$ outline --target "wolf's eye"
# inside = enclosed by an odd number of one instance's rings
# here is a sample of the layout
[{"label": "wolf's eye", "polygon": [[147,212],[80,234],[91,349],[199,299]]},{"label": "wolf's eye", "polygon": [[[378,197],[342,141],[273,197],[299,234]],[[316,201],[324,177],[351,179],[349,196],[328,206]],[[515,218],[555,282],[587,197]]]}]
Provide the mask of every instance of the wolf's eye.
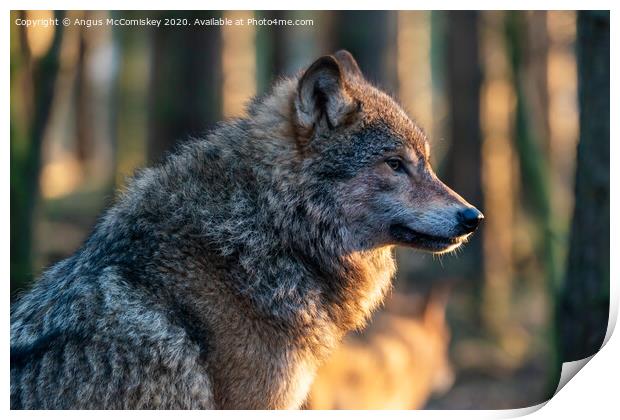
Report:
[{"label": "wolf's eye", "polygon": [[401,160],[397,158],[390,158],[386,160],[386,164],[393,170],[399,172],[403,171],[403,164]]}]

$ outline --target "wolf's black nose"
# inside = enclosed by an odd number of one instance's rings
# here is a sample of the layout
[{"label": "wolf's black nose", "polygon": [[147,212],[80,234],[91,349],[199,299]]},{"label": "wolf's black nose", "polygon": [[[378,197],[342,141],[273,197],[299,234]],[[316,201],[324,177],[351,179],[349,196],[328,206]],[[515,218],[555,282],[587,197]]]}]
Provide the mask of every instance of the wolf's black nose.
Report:
[{"label": "wolf's black nose", "polygon": [[467,232],[473,232],[484,218],[484,215],[480,211],[473,207],[469,207],[461,210],[457,213],[458,220],[462,228]]}]

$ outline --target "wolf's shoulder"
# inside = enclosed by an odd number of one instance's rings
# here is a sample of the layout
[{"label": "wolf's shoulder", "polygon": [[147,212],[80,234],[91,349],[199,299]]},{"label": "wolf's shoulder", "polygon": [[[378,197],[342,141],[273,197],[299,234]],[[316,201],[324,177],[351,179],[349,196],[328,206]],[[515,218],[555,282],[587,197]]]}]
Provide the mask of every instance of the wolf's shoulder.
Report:
[{"label": "wolf's shoulder", "polygon": [[[11,405],[35,408],[76,408],[93,404],[93,408],[185,408],[191,401],[208,403],[209,387],[200,391],[201,395],[192,399],[172,398],[175,393],[164,391],[168,384],[209,385],[209,380],[205,369],[207,334],[187,327],[195,324],[182,318],[183,312],[150,296],[122,277],[118,270],[107,268],[96,279],[83,278],[78,281],[43,282],[19,301],[11,319]],[[157,393],[168,395],[168,401],[152,400]],[[62,293],[54,293],[60,285],[66,286]],[[43,389],[48,396],[40,397]]]},{"label": "wolf's shoulder", "polygon": [[17,346],[43,338],[47,341],[61,337],[93,337],[101,339],[115,338],[129,340],[143,340],[160,341],[168,338],[175,340],[184,335],[184,328],[174,321],[174,312],[170,307],[173,303],[160,299],[137,285],[119,269],[115,267],[105,267],[98,274],[76,272],[66,273],[59,267],[51,270],[45,274],[32,290],[20,298],[13,306],[11,316],[11,341]]}]

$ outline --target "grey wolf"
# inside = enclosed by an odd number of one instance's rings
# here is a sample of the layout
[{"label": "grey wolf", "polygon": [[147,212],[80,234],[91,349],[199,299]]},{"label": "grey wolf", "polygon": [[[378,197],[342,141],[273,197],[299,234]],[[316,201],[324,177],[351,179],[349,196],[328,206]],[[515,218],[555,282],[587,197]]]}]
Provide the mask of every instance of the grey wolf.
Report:
[{"label": "grey wolf", "polygon": [[363,326],[388,289],[395,269],[392,251],[397,244],[434,252],[448,252],[463,243],[476,227],[483,215],[435,177],[429,163],[429,145],[424,133],[389,96],[365,81],[352,55],[343,51],[317,59],[302,75],[277,83],[269,94],[251,101],[245,117],[223,123],[204,138],[187,142],[160,165],[140,171],[102,217],[89,238],[73,256],[51,267],[11,309],[11,408],[201,409],[216,408],[295,409],[303,403],[317,368],[347,331]]}]

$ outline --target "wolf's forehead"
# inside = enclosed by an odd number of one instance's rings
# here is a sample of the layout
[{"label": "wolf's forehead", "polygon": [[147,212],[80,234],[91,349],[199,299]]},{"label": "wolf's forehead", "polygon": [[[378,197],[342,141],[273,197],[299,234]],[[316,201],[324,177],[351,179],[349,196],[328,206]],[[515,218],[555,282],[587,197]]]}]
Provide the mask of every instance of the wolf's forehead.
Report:
[{"label": "wolf's forehead", "polygon": [[380,131],[384,131],[388,136],[394,137],[395,145],[399,147],[405,147],[418,154],[424,155],[428,155],[428,140],[426,135],[422,128],[412,120],[397,102],[389,96],[381,91],[375,90],[372,94],[367,96],[365,101],[366,115],[366,122],[368,127],[375,127]]},{"label": "wolf's forehead", "polygon": [[365,125],[365,128],[352,137],[355,139],[351,145],[355,149],[355,155],[365,155],[369,158],[376,156],[382,156],[393,153],[403,153],[410,156],[413,155],[420,159],[424,159],[428,154],[426,150],[425,141],[421,140],[421,137],[415,134],[412,127],[407,128],[393,124],[395,123],[384,118],[372,121]]}]

